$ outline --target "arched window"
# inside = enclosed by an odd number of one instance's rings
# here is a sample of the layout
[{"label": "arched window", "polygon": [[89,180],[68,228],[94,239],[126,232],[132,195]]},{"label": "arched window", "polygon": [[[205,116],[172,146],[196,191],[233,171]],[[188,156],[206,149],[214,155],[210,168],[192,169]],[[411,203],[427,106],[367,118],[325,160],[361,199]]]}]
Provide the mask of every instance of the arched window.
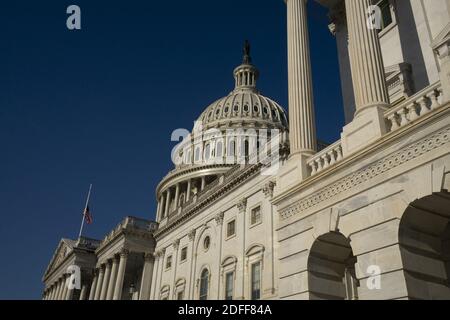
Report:
[{"label": "arched window", "polygon": [[200,148],[198,148],[200,147],[196,148],[195,155],[195,162],[201,161],[200,160]]},{"label": "arched window", "polygon": [[240,156],[246,158],[244,159],[248,160],[249,154],[249,142],[246,138],[241,146],[241,152]]},{"label": "arched window", "polygon": [[209,271],[206,269],[204,269],[201,274],[200,285],[200,289],[199,300],[207,300],[208,298],[209,277]]},{"label": "arched window", "polygon": [[209,161],[211,156],[211,145],[209,144],[207,144],[205,148],[205,152],[204,157],[205,161]]},{"label": "arched window", "polygon": [[223,155],[223,144],[220,140],[218,143],[217,141],[216,148],[216,156],[217,158],[221,158]]},{"label": "arched window", "polygon": [[228,153],[227,151],[228,156],[233,157],[235,156],[235,142],[236,141],[232,140],[229,142]]}]

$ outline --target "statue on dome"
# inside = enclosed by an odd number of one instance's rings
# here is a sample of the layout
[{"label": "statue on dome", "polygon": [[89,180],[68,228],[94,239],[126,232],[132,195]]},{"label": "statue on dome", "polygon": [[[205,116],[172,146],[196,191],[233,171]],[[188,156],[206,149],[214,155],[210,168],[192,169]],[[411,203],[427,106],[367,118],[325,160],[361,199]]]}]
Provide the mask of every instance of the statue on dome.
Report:
[{"label": "statue on dome", "polygon": [[250,64],[251,62],[251,58],[250,54],[251,50],[250,42],[247,40],[245,40],[244,49],[244,53],[243,64]]}]

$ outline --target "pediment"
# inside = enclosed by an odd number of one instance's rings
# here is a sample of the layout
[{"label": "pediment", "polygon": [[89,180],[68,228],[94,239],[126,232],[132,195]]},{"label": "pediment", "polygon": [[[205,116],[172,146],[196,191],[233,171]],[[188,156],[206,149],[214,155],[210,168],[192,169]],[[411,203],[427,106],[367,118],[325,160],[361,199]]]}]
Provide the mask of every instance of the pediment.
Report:
[{"label": "pediment", "polygon": [[46,271],[44,275],[44,278],[59,266],[66,257],[73,251],[74,245],[74,241],[69,239],[62,239],[59,243],[48,266]]}]

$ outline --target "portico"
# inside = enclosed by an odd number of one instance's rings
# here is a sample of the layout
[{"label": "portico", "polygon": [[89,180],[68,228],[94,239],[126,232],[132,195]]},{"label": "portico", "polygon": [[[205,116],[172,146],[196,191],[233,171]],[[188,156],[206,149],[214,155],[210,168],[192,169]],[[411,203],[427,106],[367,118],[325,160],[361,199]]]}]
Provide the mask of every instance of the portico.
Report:
[{"label": "portico", "polygon": [[90,293],[89,300],[136,300],[142,297],[148,299],[150,293],[147,288],[151,282],[151,278],[153,262],[153,252],[155,245],[153,234],[157,227],[155,223],[145,220],[133,217],[127,217],[113,230],[104,239],[96,250],[97,260],[94,272],[95,275],[92,282],[92,288],[96,289]]}]

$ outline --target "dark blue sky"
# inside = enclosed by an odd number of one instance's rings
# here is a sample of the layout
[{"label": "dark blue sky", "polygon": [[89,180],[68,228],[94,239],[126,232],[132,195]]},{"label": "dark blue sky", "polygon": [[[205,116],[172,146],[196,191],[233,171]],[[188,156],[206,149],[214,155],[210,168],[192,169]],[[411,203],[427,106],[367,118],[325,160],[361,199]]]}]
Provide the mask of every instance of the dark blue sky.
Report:
[{"label": "dark blue sky", "polygon": [[[259,90],[287,108],[287,62],[285,5],[283,0],[167,1],[131,0],[125,1],[55,1],[34,1],[2,1],[0,7],[0,250],[2,257],[0,265],[0,299],[39,299],[42,288],[41,278],[61,237],[75,238],[78,233],[82,209],[89,184],[94,184],[91,208],[95,223],[85,229],[85,236],[101,238],[125,216],[130,215],[153,219],[155,211],[155,186],[171,167],[170,152],[174,144],[169,138],[175,128],[192,128],[193,122],[210,103],[233,90],[232,70],[241,62],[243,41],[251,40],[253,61],[261,71]],[[328,30],[326,12],[313,1],[309,1],[309,12],[316,111],[319,138],[331,142],[338,140],[343,121],[343,116],[335,40]],[[66,27],[66,7],[72,4],[80,5],[82,12],[82,31],[69,31]]]}]

